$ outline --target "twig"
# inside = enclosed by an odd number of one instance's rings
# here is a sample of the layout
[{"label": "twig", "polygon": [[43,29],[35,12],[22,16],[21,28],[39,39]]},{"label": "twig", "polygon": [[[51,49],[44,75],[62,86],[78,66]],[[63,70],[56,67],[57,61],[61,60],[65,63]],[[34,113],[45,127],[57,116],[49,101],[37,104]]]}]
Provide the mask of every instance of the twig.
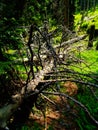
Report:
[{"label": "twig", "polygon": [[80,80],[82,81],[78,80],[71,79],[67,79],[63,78],[65,79],[61,78],[63,79],[59,79],[47,80],[42,80],[41,83],[50,83],[48,82],[54,83],[58,81],[59,82],[66,81],[70,81],[80,83],[86,85],[88,85],[98,88],[98,85],[93,83],[87,82]]},{"label": "twig", "polygon": [[34,59],[34,54],[32,50],[31,45],[30,46],[32,39],[33,27],[33,25],[31,25],[29,37],[28,43],[27,43],[30,53],[31,57],[30,58],[30,70],[32,74],[34,80],[34,76],[35,77],[33,68],[34,64],[33,57]]},{"label": "twig", "polygon": [[94,88],[92,88],[89,86],[87,86],[90,90],[93,95],[98,102],[98,98],[95,93],[93,89]]},{"label": "twig", "polygon": [[[59,76],[59,74],[62,75],[62,72],[64,76],[66,73],[72,74],[78,77],[78,76],[81,77],[79,76],[84,76],[88,78],[90,78],[96,81],[98,81],[97,78],[98,77],[95,77],[91,74],[86,74],[78,72],[76,72],[70,69],[66,68],[63,69],[65,70],[60,71],[59,69],[57,72]],[[54,78],[56,74],[55,71],[52,71],[46,74],[48,75],[45,76],[52,76],[50,77],[54,76]]]},{"label": "twig", "polygon": [[53,101],[43,94],[41,93],[42,96],[48,101],[54,105],[56,105]]},{"label": "twig", "polygon": [[85,39],[87,36],[86,34],[75,38],[62,43],[60,44],[62,45],[58,45],[54,47],[56,49],[60,47],[63,47],[69,44],[72,44],[81,40]]},{"label": "twig", "polygon": [[98,121],[93,117],[84,104],[81,103],[72,97],[66,94],[57,92],[50,92],[44,91],[41,93],[46,94],[52,95],[56,95],[59,96],[57,95],[61,96],[66,97],[66,98],[71,100],[77,104],[83,109],[84,109],[84,110],[88,115],[93,122],[97,125],[98,125]]}]

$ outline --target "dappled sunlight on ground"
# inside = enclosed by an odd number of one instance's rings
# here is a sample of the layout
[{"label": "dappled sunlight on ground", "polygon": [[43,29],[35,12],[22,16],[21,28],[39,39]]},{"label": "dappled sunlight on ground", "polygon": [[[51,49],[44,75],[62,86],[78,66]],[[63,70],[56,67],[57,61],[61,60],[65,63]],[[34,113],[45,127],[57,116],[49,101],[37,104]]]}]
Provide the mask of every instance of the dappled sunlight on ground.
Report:
[{"label": "dappled sunlight on ground", "polygon": [[74,107],[71,108],[66,98],[62,98],[58,96],[55,96],[57,97],[52,100],[55,102],[56,106],[50,103],[48,103],[48,105],[46,109],[46,112],[44,114],[40,111],[33,113],[31,113],[29,119],[27,123],[29,126],[33,126],[34,122],[37,122],[41,129],[39,130],[79,130],[76,124],[75,123],[74,119],[76,118],[74,117],[77,112],[74,109]]}]

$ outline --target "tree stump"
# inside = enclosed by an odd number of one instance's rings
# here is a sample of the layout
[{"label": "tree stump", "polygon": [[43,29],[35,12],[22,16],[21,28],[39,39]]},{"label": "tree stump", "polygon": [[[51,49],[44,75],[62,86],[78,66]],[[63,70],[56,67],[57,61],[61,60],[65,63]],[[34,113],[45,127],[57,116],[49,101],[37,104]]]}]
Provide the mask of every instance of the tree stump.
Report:
[{"label": "tree stump", "polygon": [[95,25],[91,25],[89,29],[88,28],[87,32],[89,36],[88,47],[87,46],[88,49],[92,47],[93,47],[93,40],[95,32]]}]

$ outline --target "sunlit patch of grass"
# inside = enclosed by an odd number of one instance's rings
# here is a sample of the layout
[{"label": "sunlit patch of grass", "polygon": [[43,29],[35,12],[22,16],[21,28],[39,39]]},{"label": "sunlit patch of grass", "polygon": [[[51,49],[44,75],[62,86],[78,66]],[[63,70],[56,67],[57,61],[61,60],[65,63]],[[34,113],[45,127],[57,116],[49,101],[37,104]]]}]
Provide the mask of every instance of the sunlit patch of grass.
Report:
[{"label": "sunlit patch of grass", "polygon": [[78,63],[70,67],[76,71],[84,73],[90,73],[88,72],[98,73],[98,51],[93,49],[92,49],[90,50],[86,50],[80,53],[78,53],[75,55],[83,61],[83,62]]},{"label": "sunlit patch of grass", "polygon": [[[75,53],[76,57],[77,57],[82,60],[81,61],[80,63],[73,64],[71,67],[74,71],[79,72],[82,74],[84,73],[85,74],[97,74],[98,76],[98,51],[96,50],[95,49],[95,44],[94,47],[92,49],[88,50],[82,51],[79,53]],[[79,90],[77,95],[76,96],[78,100],[79,101],[85,105],[91,114],[92,115],[96,118],[97,121],[98,119],[97,113],[98,111],[98,103],[95,98],[93,94],[92,95],[90,88],[89,90],[88,86],[85,86],[81,84],[80,86],[79,84]],[[87,115],[84,111],[83,109],[77,107],[78,113],[78,115],[76,121],[80,129],[81,130],[87,129],[88,130],[95,130],[97,128],[91,121]],[[98,90],[97,88],[93,88],[97,97],[98,94]],[[93,79],[90,79],[93,83],[94,82]],[[87,81],[88,80],[87,82],[89,82],[89,79],[88,77]]]},{"label": "sunlit patch of grass", "polygon": [[91,49],[93,50],[88,50],[84,52],[81,53],[81,58],[85,59],[84,60],[84,62],[86,62],[90,70],[90,71],[95,72],[97,72],[98,70],[98,51]]},{"label": "sunlit patch of grass", "polygon": [[74,25],[76,29],[76,31],[79,25],[80,25],[81,17],[82,15],[79,13],[75,15],[74,18],[75,18],[74,21]]}]

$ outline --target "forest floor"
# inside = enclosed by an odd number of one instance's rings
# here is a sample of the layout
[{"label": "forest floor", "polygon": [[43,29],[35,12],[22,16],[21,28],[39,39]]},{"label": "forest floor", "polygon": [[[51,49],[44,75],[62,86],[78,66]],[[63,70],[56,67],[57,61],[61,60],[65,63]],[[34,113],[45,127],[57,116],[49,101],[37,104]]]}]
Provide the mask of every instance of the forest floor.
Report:
[{"label": "forest floor", "polygon": [[[51,96],[51,101],[55,103],[54,104],[45,99],[45,101],[46,107],[42,107],[42,106],[37,109],[35,107],[32,113],[31,112],[29,119],[26,123],[26,125],[30,127],[33,130],[79,130],[79,128],[76,123],[75,120],[77,116],[76,105],[73,105],[71,106],[68,100],[68,99],[58,96],[54,97],[56,96]],[[68,92],[70,93],[70,91],[72,92],[71,88]],[[73,86],[74,88],[74,85]]]}]

